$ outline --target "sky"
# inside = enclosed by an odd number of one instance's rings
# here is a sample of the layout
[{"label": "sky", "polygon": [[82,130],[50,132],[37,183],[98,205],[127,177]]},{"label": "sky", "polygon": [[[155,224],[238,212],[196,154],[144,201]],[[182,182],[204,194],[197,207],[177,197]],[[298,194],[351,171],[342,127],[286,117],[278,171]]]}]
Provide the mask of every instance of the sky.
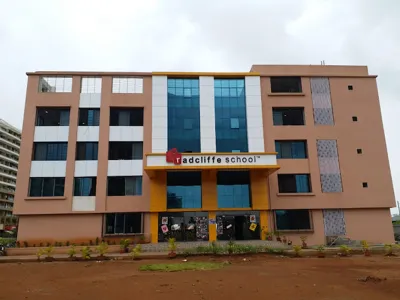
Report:
[{"label": "sky", "polygon": [[400,0],[394,0],[223,0],[115,0],[111,1],[97,0],[22,0],[16,1],[0,0],[0,117],[17,127],[22,128],[27,76],[26,71],[49,70],[121,71],[213,71],[218,72],[249,71],[252,64],[319,64],[323,60],[328,64],[368,65],[370,74],[377,74],[384,125],[395,192],[400,201],[400,146],[396,126],[400,105],[396,84],[400,84]]}]

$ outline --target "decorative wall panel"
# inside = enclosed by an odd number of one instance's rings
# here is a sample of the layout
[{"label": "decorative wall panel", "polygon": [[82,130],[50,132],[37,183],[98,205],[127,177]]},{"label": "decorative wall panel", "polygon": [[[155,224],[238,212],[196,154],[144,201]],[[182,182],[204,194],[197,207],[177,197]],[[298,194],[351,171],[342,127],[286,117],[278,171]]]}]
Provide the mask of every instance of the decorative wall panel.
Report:
[{"label": "decorative wall panel", "polygon": [[324,227],[325,235],[326,236],[342,236],[346,235],[346,229],[344,215],[344,211],[342,210],[323,210]]},{"label": "decorative wall panel", "polygon": [[342,183],[339,162],[338,158],[337,141],[335,140],[317,140],[317,149],[319,165],[322,192],[328,193],[337,192],[342,192]]},{"label": "decorative wall panel", "polygon": [[332,108],[330,91],[329,78],[311,78],[311,88],[313,107],[314,117],[314,121],[315,125],[334,125],[333,111]]}]

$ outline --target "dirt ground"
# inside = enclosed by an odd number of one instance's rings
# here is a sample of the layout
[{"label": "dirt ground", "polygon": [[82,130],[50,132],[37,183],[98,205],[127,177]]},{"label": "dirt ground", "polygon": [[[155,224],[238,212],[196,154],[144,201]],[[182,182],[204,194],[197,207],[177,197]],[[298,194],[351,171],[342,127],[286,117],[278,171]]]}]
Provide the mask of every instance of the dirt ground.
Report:
[{"label": "dirt ground", "polygon": [[[228,299],[271,299],[344,300],[357,299],[368,300],[375,299],[400,300],[400,257],[373,256],[369,258],[358,256],[347,258],[293,258],[266,256],[251,256],[244,261],[242,257],[230,257],[216,258],[206,257],[189,258],[188,261],[228,261],[232,263],[221,269],[210,271],[194,271],[167,273],[139,272],[138,266],[144,264],[181,262],[182,259],[163,261],[158,260],[90,262],[18,263],[0,264],[0,299],[22,299],[39,300],[54,299],[60,300],[91,299],[148,299],[154,300],[199,299],[221,300]],[[364,280],[369,276],[380,278],[382,281]]]}]

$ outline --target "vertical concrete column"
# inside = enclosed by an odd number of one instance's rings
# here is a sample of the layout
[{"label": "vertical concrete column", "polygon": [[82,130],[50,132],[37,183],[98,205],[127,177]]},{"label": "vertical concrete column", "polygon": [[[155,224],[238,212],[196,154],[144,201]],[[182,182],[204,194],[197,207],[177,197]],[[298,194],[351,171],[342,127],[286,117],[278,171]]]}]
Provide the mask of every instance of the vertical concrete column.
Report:
[{"label": "vertical concrete column", "polygon": [[[209,241],[211,242],[216,241],[217,235],[217,231],[216,224],[209,224]],[[210,211],[208,217],[209,220],[212,219],[216,220],[216,211]]]},{"label": "vertical concrete column", "polygon": [[150,215],[150,229],[151,239],[151,243],[158,243],[158,213],[156,212],[151,212]]},{"label": "vertical concrete column", "polygon": [[152,153],[165,153],[170,149],[167,149],[168,145],[168,91],[167,76],[153,76],[152,79]]},{"label": "vertical concrete column", "polygon": [[260,221],[259,219],[260,226],[260,230],[261,240],[265,240],[266,238],[264,232],[271,231],[269,228],[268,221],[268,213],[266,210],[258,212],[260,213]]},{"label": "vertical concrete column", "polygon": [[166,211],[167,207],[167,191],[166,172],[157,172],[156,173],[152,179],[151,177],[150,186],[150,211],[153,212],[159,212]]},{"label": "vertical concrete column", "polygon": [[213,211],[217,210],[218,206],[217,199],[217,192],[216,171],[214,170],[203,170],[202,173],[202,209],[206,211]]},{"label": "vertical concrete column", "polygon": [[262,108],[261,94],[260,77],[258,76],[246,76],[245,79],[246,110],[247,125],[248,147],[249,152],[263,152],[265,151],[263,127]]},{"label": "vertical concrete column", "polygon": [[216,153],[216,142],[215,123],[214,86],[214,77],[210,76],[200,76],[199,80],[200,94],[200,128],[201,148],[201,152],[210,153]]},{"label": "vertical concrete column", "polygon": [[251,170],[250,173],[251,186],[252,206],[253,210],[265,210],[269,209],[269,196],[266,172],[258,170]]}]

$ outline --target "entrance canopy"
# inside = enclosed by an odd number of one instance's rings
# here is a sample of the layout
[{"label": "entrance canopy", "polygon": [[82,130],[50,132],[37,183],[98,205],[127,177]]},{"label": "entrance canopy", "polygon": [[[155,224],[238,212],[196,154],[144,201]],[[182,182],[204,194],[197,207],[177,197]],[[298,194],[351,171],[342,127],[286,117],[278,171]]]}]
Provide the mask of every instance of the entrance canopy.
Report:
[{"label": "entrance canopy", "polygon": [[276,152],[268,153],[263,152],[245,153],[179,153],[176,149],[172,149],[165,153],[158,153],[146,154],[146,165],[144,169],[149,176],[154,177],[158,172],[173,171],[208,170],[242,170],[246,169],[253,170],[258,170],[271,173],[279,169],[279,166],[277,165]]}]

